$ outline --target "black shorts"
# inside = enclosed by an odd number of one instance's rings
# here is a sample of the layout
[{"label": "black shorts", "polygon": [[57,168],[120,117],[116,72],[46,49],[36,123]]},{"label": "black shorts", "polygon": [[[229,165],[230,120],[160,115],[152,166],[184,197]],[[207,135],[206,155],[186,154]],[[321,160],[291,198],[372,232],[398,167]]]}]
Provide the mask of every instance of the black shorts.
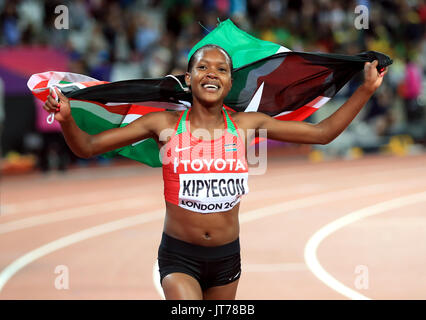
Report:
[{"label": "black shorts", "polygon": [[163,232],[161,243],[158,252],[158,260],[160,275],[160,284],[166,275],[176,272],[185,273],[195,278],[200,284],[202,291],[211,287],[225,285],[234,281],[240,278],[241,272],[240,246],[239,239],[225,245],[214,247],[209,247],[191,244],[169,236]]}]

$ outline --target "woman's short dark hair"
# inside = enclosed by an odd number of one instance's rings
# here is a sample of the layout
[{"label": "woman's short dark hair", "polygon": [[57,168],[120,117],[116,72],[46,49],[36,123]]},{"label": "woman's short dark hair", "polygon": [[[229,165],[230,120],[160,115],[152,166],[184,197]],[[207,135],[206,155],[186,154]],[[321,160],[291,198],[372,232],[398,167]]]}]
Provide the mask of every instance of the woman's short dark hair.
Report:
[{"label": "woman's short dark hair", "polygon": [[193,66],[198,55],[200,55],[203,50],[208,49],[217,49],[223,52],[225,55],[228,61],[229,67],[230,65],[231,79],[233,75],[233,64],[232,59],[228,52],[226,50],[219,46],[214,44],[207,44],[197,49],[193,54],[190,59],[188,63],[187,72],[191,72]]}]

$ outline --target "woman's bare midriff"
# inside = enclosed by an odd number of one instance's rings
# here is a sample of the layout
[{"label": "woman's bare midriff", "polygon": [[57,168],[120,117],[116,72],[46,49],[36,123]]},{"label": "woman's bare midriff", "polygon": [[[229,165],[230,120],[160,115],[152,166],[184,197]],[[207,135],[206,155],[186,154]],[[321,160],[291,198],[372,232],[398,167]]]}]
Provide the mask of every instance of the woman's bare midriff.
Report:
[{"label": "woman's bare midriff", "polygon": [[170,236],[189,243],[204,246],[220,246],[231,242],[237,239],[239,235],[239,223],[238,219],[239,203],[229,211],[205,214],[200,213],[187,210],[166,201],[166,215],[164,225],[164,232]]}]

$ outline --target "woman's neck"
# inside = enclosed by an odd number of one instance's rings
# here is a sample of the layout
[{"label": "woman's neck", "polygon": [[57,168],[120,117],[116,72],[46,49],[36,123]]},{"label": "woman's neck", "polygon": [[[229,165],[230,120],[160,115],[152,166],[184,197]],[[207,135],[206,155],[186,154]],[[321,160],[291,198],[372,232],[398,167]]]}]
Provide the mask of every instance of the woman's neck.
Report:
[{"label": "woman's neck", "polygon": [[191,124],[192,125],[198,128],[212,129],[217,128],[221,128],[224,123],[222,111],[222,104],[218,104],[210,107],[206,107],[195,101],[194,102],[189,113],[188,117]]}]

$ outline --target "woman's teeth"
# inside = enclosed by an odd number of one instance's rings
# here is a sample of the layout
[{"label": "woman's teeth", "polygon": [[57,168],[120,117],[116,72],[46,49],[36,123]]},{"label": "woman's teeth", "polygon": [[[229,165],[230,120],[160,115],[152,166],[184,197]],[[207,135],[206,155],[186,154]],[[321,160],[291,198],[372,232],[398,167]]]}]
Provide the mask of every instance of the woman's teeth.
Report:
[{"label": "woman's teeth", "polygon": [[218,90],[219,88],[218,86],[210,84],[206,84],[202,86],[205,88],[212,89]]}]

